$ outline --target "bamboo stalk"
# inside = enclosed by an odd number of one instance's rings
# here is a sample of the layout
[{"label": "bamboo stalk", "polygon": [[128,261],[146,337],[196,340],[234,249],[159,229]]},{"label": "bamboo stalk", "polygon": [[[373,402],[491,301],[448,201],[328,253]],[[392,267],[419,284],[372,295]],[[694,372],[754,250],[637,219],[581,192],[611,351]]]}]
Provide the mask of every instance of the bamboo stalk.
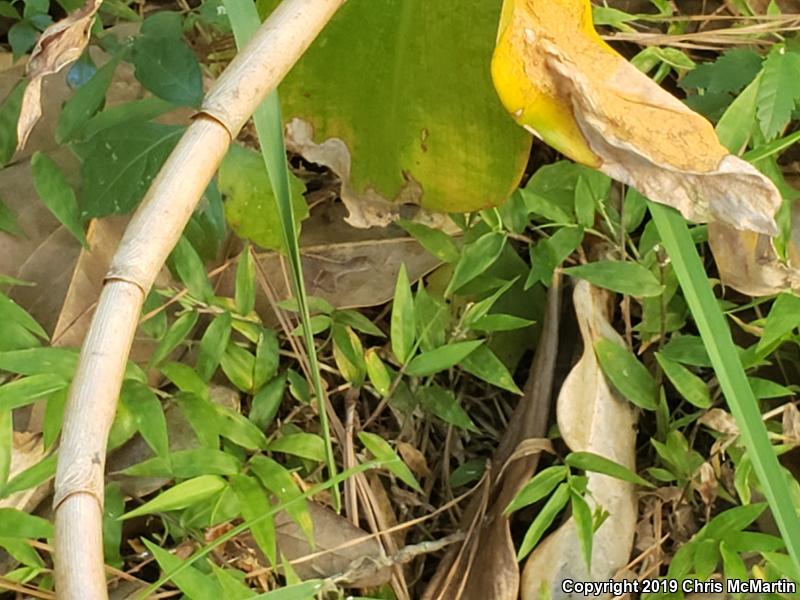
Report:
[{"label": "bamboo stalk", "polygon": [[229,66],[206,97],[203,107],[168,159],[130,223],[111,264],[92,323],[84,343],[66,407],[56,476],[54,505],[56,526],[55,551],[56,587],[60,600],[107,599],[102,546],[102,517],[106,447],[128,356],[143,302],[167,256],[177,242],[196,205],[235,136],[266,95],[274,89],[345,0],[284,0]]}]

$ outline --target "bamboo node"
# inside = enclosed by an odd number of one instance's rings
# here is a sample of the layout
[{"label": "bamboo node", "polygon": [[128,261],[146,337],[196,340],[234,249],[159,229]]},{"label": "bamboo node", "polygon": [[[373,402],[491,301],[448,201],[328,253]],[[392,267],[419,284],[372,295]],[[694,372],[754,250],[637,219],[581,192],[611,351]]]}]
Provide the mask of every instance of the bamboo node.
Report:
[{"label": "bamboo node", "polygon": [[78,457],[63,474],[57,473],[53,506],[55,510],[69,497],[76,494],[88,494],[98,502],[101,512],[104,505],[103,488],[104,459],[96,452],[92,457]]}]

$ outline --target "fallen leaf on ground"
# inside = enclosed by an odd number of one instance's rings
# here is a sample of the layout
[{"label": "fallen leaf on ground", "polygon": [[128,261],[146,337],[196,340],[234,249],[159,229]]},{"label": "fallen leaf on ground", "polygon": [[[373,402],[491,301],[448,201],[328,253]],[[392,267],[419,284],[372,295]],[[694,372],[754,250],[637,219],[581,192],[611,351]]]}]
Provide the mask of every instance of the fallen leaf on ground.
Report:
[{"label": "fallen leaf on ground", "polygon": [[730,154],[718,141],[712,125],[635,68],[601,39],[593,27],[590,0],[504,0],[497,44],[492,63],[493,82],[505,106],[517,122],[566,155],[631,186],[653,200],[676,208],[688,219],[698,222],[719,221],[740,229],[772,235],[777,233],[774,216],[782,200],[774,184],[747,162]]},{"label": "fallen leaf on ground", "polygon": [[87,0],[84,5],[63,19],[49,26],[41,35],[32,52],[26,69],[29,82],[24,94],[17,129],[18,149],[24,146],[32,129],[42,114],[41,97],[42,83],[45,76],[56,73],[79,58],[88,44],[91,28],[95,15],[103,0]]},{"label": "fallen leaf on ground", "polygon": [[[557,419],[562,437],[573,452],[592,452],[611,460],[635,472],[635,414],[632,406],[611,389],[602,372],[594,351],[595,341],[604,338],[622,344],[623,340],[609,322],[609,294],[583,281],[578,281],[573,294],[574,306],[584,345],[583,354],[565,380],[557,399]],[[609,579],[628,562],[632,550],[637,519],[637,507],[633,484],[594,472],[587,472],[589,493],[585,498],[592,510],[598,505],[610,514],[594,534],[591,567],[591,573],[587,572],[575,524],[572,517],[536,547],[527,561],[523,572],[520,592],[522,600],[538,600],[541,589],[547,590],[552,600],[568,599],[560,585],[564,579],[601,581]]]}]

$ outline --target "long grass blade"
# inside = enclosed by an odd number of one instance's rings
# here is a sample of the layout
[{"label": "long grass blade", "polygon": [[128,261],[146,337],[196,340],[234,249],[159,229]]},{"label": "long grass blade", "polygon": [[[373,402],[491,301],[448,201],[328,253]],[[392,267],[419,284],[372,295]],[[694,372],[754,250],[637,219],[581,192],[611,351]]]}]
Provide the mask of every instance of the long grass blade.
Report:
[{"label": "long grass blade", "polygon": [[[326,398],[322,384],[318,360],[316,355],[307,296],[304,282],[296,224],[291,199],[279,97],[276,89],[257,108],[253,117],[262,153],[272,187],[275,195],[297,300],[313,385],[318,404],[318,410],[325,447],[326,463],[329,478],[336,476],[336,466],[326,408]],[[231,23],[237,47],[241,49],[258,29],[260,22],[254,3],[250,0],[225,0],[225,7]],[[338,486],[333,486],[334,509],[339,510],[340,498]]]},{"label": "long grass blade", "polygon": [[739,428],[740,435],[787,548],[796,566],[800,567],[800,525],[787,482],[770,441],[757,403],[731,337],[730,330],[714,295],[685,221],[676,210],[649,201],[649,208],[664,246],[670,258],[726,399]]}]

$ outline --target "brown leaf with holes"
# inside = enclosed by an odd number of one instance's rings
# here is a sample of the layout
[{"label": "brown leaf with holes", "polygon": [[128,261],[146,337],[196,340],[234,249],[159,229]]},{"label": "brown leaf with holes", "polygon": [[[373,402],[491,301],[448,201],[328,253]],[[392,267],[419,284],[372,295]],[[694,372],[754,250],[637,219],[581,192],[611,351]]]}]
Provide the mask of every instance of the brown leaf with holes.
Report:
[{"label": "brown leaf with holes", "polygon": [[33,50],[27,66],[27,75],[29,82],[24,94],[17,128],[18,150],[24,146],[30,133],[42,114],[41,99],[42,83],[45,76],[55,73],[79,58],[88,44],[91,28],[97,11],[103,0],[87,0],[83,6],[63,19],[51,25],[42,33]]}]

